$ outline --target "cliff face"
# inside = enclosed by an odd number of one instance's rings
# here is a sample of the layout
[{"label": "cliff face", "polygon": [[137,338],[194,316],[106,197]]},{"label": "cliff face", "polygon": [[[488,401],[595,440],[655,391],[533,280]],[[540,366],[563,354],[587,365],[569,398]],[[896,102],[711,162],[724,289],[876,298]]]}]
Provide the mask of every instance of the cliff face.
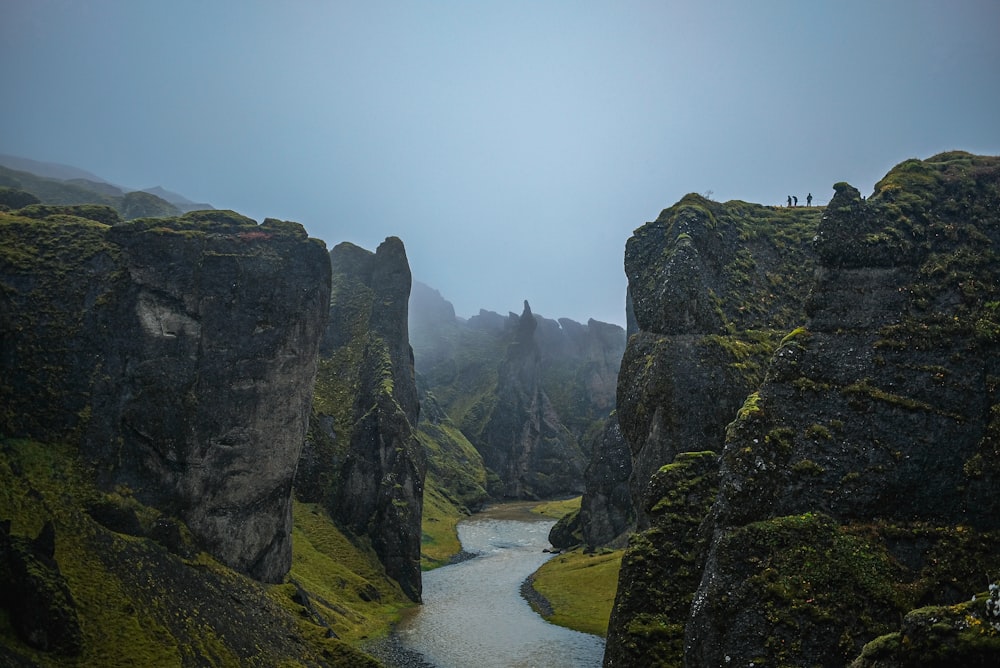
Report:
[{"label": "cliff face", "polygon": [[[996,572],[995,541],[1000,523],[1000,500],[996,495],[1000,458],[997,446],[1000,267],[1000,160],[955,153],[897,165],[866,202],[848,184],[838,184],[816,240],[821,262],[806,328],[794,333],[776,353],[764,384],[747,402],[727,434],[718,498],[706,526],[712,544],[688,629],[690,665],[716,665],[723,656],[765,656],[791,663],[841,665],[857,655],[864,642],[893,628],[902,613],[919,605],[959,603],[984,587],[984,576]],[[775,621],[799,640],[781,647],[763,640],[761,629],[776,637]],[[826,620],[808,614],[808,606],[820,610]],[[756,611],[740,607],[754,599]],[[772,576],[777,588],[764,584]]]},{"label": "cliff face", "polygon": [[[632,333],[622,361],[617,394],[618,419],[632,454],[631,494],[636,509],[646,506],[646,484],[659,467],[684,451],[720,450],[725,429],[749,392],[762,380],[768,358],[785,333],[805,320],[804,303],[815,260],[810,243],[820,214],[816,209],[775,209],[739,202],[719,204],[691,194],[634,233],[626,245],[625,267],[629,280],[630,321],[634,319],[638,331]],[[648,526],[646,514],[639,511],[639,528]]]},{"label": "cliff face", "polygon": [[580,527],[582,540],[589,548],[610,544],[620,545],[624,543],[628,532],[635,527],[636,513],[630,493],[629,481],[632,474],[632,464],[628,445],[623,436],[615,413],[606,420],[604,427],[595,437],[595,442],[590,446],[591,458],[585,473],[585,490],[581,500]]},{"label": "cliff face", "polygon": [[[922,605],[965,602],[996,569],[995,547],[1000,514],[995,493],[1000,456],[997,446],[997,371],[1000,210],[1000,160],[955,153],[897,165],[866,201],[849,185],[840,183],[815,235],[814,256],[806,247],[801,258],[817,258],[816,274],[775,273],[775,256],[753,254],[755,272],[776,287],[793,282],[796,287],[767,301],[751,300],[735,317],[729,305],[740,284],[700,291],[715,275],[701,245],[657,259],[657,248],[633,237],[627,251],[631,295],[639,331],[630,343],[619,381],[619,413],[638,468],[653,469],[643,503],[648,529],[634,537],[625,557],[604,664],[625,665],[637,655],[657,656],[663,665],[847,665],[868,641],[894,630],[904,612]],[[737,367],[741,327],[773,329],[749,376]],[[712,320],[735,323],[735,334],[676,346]],[[906,645],[898,635],[865,654],[898,661]],[[670,354],[660,354],[649,328],[673,331]],[[965,621],[963,641],[989,634],[973,614]],[[740,259],[740,245],[729,245],[715,266],[731,266]],[[718,392],[717,416],[702,409],[701,392]],[[719,455],[684,455],[685,450],[722,452],[719,469],[701,467]],[[659,457],[647,459],[648,445],[667,443],[662,434],[675,434]],[[706,359],[704,343],[725,347],[726,356]],[[699,434],[677,408],[710,426]],[[794,323],[807,293],[803,285],[811,285],[805,320]],[[757,304],[764,306],[748,322],[743,314]],[[705,307],[700,295],[707,293],[718,308]],[[793,210],[775,215],[808,216],[812,212]],[[671,282],[641,281],[656,274]]]},{"label": "cliff face", "polygon": [[494,491],[495,495],[511,498],[545,497],[562,493],[582,491],[584,459],[575,438],[561,422],[540,382],[540,365],[541,353],[535,338],[537,323],[526,301],[522,314],[515,319],[513,339],[499,368],[495,404],[477,442],[485,464],[500,477],[502,487]]},{"label": "cliff face", "polygon": [[624,332],[620,327],[591,320],[585,325],[567,319],[551,320],[533,314],[526,302],[523,314],[502,315],[485,311],[465,322],[456,318],[452,306],[435,291],[421,285],[415,292],[411,319],[417,367],[429,391],[458,428],[479,451],[490,473],[488,492],[495,497],[534,498],[581,493],[589,445],[597,437],[612,406],[619,362],[624,345]]},{"label": "cliff face", "polygon": [[201,545],[226,564],[263,581],[280,581],[291,564],[291,485],[308,418],[317,347],[325,322],[330,279],[325,250],[297,224],[269,220],[260,225],[231,212],[199,212],[172,219],[145,219],[112,226],[59,212],[35,211],[32,218],[10,215],[1,220],[4,241],[0,279],[3,283],[1,390],[4,408],[0,430],[6,435],[79,443],[82,456],[91,464],[103,489],[130,488],[141,502],[183,519]]},{"label": "cliff face", "polygon": [[323,502],[336,520],[358,536],[367,536],[389,575],[397,580],[409,597],[418,602],[421,594],[420,555],[422,498],[426,467],[424,452],[414,433],[420,413],[408,332],[408,304],[411,276],[402,241],[391,236],[373,253],[348,243],[339,244],[329,253],[334,277],[328,326],[323,338],[311,432],[296,481],[297,494],[305,500]]}]

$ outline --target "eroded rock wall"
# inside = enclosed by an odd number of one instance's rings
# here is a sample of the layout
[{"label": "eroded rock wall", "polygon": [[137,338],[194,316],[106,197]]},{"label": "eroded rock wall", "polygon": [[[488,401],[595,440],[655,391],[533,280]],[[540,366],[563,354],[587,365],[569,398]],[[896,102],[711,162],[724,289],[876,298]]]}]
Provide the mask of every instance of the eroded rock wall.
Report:
[{"label": "eroded rock wall", "polygon": [[535,337],[537,322],[526,301],[521,316],[512,315],[515,334],[499,367],[495,396],[491,398],[492,408],[485,426],[474,442],[482,454],[484,463],[499,476],[500,484],[490,493],[499,498],[542,498],[561,494],[582,492],[585,459],[576,439],[561,421],[541,383],[541,352]]},{"label": "eroded rock wall", "polygon": [[423,489],[426,472],[425,454],[414,433],[420,412],[408,331],[408,302],[412,278],[403,245],[399,238],[389,237],[373,253],[349,243],[338,244],[329,254],[333,272],[333,288],[329,309],[329,324],[323,338],[312,427],[297,479],[297,493],[305,500],[324,503],[334,518],[358,537],[366,536],[391,577],[397,580],[409,597],[418,602],[421,596],[420,551]]},{"label": "eroded rock wall", "polygon": [[37,219],[11,215],[1,221],[5,247],[0,277],[4,288],[2,318],[4,434],[76,442],[104,488],[128,487],[142,502],[184,519],[200,543],[222,562],[263,581],[280,581],[291,565],[291,485],[309,414],[319,340],[326,322],[331,275],[323,242],[309,239],[301,225],[268,219],[261,225],[231,212],[195,212],[179,218],[147,219],[112,225],[65,214],[40,212]]},{"label": "eroded rock wall", "polygon": [[712,542],[688,627],[688,666],[715,666],[728,657],[805,665],[846,665],[873,637],[891,631],[910,607],[959,603],[984,588],[985,577],[996,570],[995,544],[1000,523],[1000,500],[996,495],[1000,458],[996,438],[1000,368],[1000,301],[1000,160],[953,153],[901,163],[884,178],[867,201],[849,184],[838,184],[819,231],[817,247],[821,261],[806,327],[793,333],[776,352],[763,385],[750,396],[728,432],[721,466],[719,495],[704,529]]},{"label": "eroded rock wall", "polygon": [[[619,416],[634,457],[633,491],[649,528],[634,535],[624,559],[605,660],[607,666],[629,665],[638,656],[655,656],[660,665],[848,665],[868,641],[887,633],[887,639],[865,653],[891,659],[899,621],[911,608],[967,601],[997,568],[997,477],[1000,467],[997,433],[1000,256],[1000,159],[951,153],[902,163],[885,176],[867,201],[848,184],[839,184],[817,230],[797,237],[810,242],[789,265],[811,265],[805,274],[774,269],[789,257],[768,252],[788,231],[773,222],[806,222],[819,211],[790,210],[763,217],[738,203],[690,208],[698,200],[690,196],[633,236],[626,253],[635,326],[619,379]],[[734,244],[720,222],[750,213]],[[684,450],[706,450],[693,460]]]},{"label": "eroded rock wall", "polygon": [[609,411],[613,410],[618,368],[625,343],[624,330],[616,325],[590,320],[584,325],[568,319],[552,320],[533,314],[526,303],[522,314],[510,313],[506,316],[485,310],[466,321],[456,318],[453,307],[436,291],[418,284],[412,302],[411,324],[418,371],[439,404],[481,454],[489,470],[489,491],[494,497],[537,498],[580,493],[584,487],[584,474],[592,443],[597,441]]}]

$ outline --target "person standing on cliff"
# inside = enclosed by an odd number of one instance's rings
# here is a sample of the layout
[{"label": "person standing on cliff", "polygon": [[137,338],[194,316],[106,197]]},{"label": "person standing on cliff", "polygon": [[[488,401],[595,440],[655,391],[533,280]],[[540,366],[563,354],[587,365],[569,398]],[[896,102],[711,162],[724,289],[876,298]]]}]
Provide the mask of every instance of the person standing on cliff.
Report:
[{"label": "person standing on cliff", "polygon": [[807,206],[811,207],[812,197],[811,192],[807,194],[806,202],[807,200]]},{"label": "person standing on cliff", "polygon": [[792,196],[794,202],[793,205],[797,207],[798,201],[798,200],[797,196]]},{"label": "person standing on cliff", "polygon": [[792,200],[791,196],[788,196],[787,202],[787,206],[790,208],[792,205]]}]

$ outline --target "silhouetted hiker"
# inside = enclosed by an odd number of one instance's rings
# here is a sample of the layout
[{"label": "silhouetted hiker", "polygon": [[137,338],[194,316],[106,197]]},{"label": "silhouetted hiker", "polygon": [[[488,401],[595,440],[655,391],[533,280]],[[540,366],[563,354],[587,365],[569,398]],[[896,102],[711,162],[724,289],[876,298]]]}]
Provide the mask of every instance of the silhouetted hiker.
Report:
[{"label": "silhouetted hiker", "polygon": [[788,196],[787,205],[789,207],[793,206],[792,205],[792,200],[791,196]]},{"label": "silhouetted hiker", "polygon": [[798,201],[797,196],[793,196],[794,204],[792,205],[797,207]]},{"label": "silhouetted hiker", "polygon": [[807,206],[811,206],[812,198],[812,196],[810,192],[807,196],[806,200],[807,202]]}]

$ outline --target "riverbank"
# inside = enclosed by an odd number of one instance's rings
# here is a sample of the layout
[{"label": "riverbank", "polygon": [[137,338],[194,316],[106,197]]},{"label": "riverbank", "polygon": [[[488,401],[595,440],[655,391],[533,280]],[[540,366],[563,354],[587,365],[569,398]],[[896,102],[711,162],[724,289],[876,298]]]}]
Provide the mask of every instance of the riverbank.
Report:
[{"label": "riverbank", "polygon": [[458,530],[464,552],[456,556],[456,563],[424,572],[424,604],[406,613],[404,618],[389,637],[362,647],[391,668],[475,666],[479,668],[506,668],[513,665],[542,665],[552,668],[599,667],[603,656],[603,641],[598,637],[548,623],[532,609],[525,597],[533,598],[537,607],[540,601],[524,583],[541,565],[550,559],[548,533],[555,520],[532,511],[537,501],[494,506],[459,523]]},{"label": "riverbank", "polygon": [[388,635],[379,639],[366,642],[358,648],[368,654],[381,663],[386,668],[436,668],[434,664],[428,662],[421,653],[403,646],[401,639],[394,630]]},{"label": "riverbank", "polygon": [[533,598],[528,598],[529,602],[536,600],[545,601],[548,607],[533,607],[546,621],[579,631],[605,637],[614,602],[623,550],[601,550],[589,553],[578,547],[561,553],[546,561],[529,579]]}]

